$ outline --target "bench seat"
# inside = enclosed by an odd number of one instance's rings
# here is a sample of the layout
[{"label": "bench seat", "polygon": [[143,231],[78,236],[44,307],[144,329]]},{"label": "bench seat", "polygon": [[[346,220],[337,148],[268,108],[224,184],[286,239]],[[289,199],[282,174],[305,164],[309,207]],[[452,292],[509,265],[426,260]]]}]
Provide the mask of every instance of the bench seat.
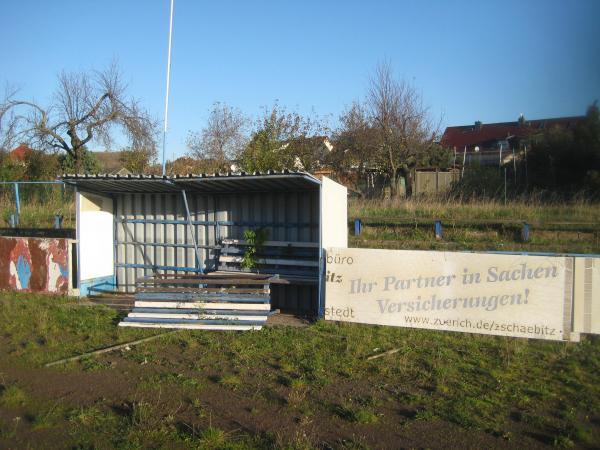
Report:
[{"label": "bench seat", "polygon": [[319,274],[319,244],[315,242],[277,241],[265,241],[258,250],[255,258],[257,267],[252,269],[244,268],[243,263],[244,255],[250,245],[246,240],[238,239],[223,239],[221,242],[217,270],[214,274],[230,274],[234,272],[280,275],[270,283],[279,285],[294,284],[318,284]]}]

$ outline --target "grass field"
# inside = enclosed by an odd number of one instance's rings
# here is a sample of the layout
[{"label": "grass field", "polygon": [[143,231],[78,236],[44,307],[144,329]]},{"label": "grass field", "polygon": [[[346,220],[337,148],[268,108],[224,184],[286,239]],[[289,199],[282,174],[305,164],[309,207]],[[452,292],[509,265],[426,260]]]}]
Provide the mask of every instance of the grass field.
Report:
[{"label": "grass field", "polygon": [[[411,249],[549,252],[566,253],[600,253],[600,204],[577,199],[571,202],[545,203],[535,200],[510,202],[506,205],[497,201],[475,201],[463,202],[455,200],[417,199],[413,200],[352,200],[349,205],[349,219],[361,218],[364,226],[361,236],[350,236],[350,245],[356,247]],[[443,225],[443,239],[436,239],[433,230],[434,220],[441,220]],[[528,222],[530,231],[530,238],[526,243],[522,237],[523,222]]]},{"label": "grass field", "polygon": [[[446,200],[433,198],[378,200],[350,200],[348,214],[350,219],[360,218],[365,226],[361,236],[353,236],[351,223],[350,245],[356,247],[451,250],[556,252],[563,253],[600,253],[600,204],[578,199],[568,202],[543,202],[534,198],[524,201],[512,201],[507,204],[497,201],[472,201]],[[63,193],[55,187],[50,192],[32,191],[27,199],[22,200],[20,223],[23,228],[36,228],[53,227],[54,215],[63,215],[63,227],[74,228],[75,209],[72,192]],[[0,216],[6,227],[10,216],[15,212],[14,195],[6,190],[0,197]],[[433,232],[434,220],[442,220],[444,231],[443,240],[436,239]],[[530,224],[530,240],[524,243],[521,236],[523,221]]]},{"label": "grass field", "polygon": [[349,217],[360,217],[364,216],[381,218],[392,217],[410,219],[443,219],[460,221],[491,220],[503,220],[510,219],[519,221],[540,222],[571,222],[598,223],[600,219],[600,204],[576,198],[569,202],[561,201],[552,202],[539,200],[534,197],[524,200],[512,200],[506,204],[497,200],[475,200],[463,201],[455,199],[433,198],[422,197],[414,199],[366,200],[353,199],[349,203]]},{"label": "grass field", "polygon": [[[318,322],[305,328],[278,327],[247,333],[175,332],[139,346],[46,369],[44,363],[159,333],[155,331],[117,328],[118,313],[103,306],[82,306],[73,299],[29,294],[0,293],[0,448],[190,448],[215,449],[282,448],[296,449],[365,448],[598,448],[600,444],[600,338],[585,337],[579,344],[549,342],[400,328]],[[514,250],[583,253],[600,253],[600,205],[581,201],[552,204],[537,202],[445,202],[430,200],[352,201],[349,206],[349,218],[360,217],[365,224],[363,234],[350,237],[350,246],[390,248],[459,250]],[[28,227],[51,226],[55,213],[65,215],[65,227],[73,226],[74,204],[59,197],[23,203],[21,225]],[[521,241],[521,221],[532,223],[531,242]],[[433,237],[433,220],[444,220],[444,239]],[[3,219],[12,211],[9,196],[0,202]],[[391,349],[400,349],[395,354],[370,361],[366,357]]]},{"label": "grass field", "polygon": [[[3,293],[0,297],[0,448],[180,448],[225,449],[268,448],[536,448],[559,447],[596,448],[600,442],[600,339],[588,338],[575,344],[395,328],[319,322],[305,328],[280,327],[245,333],[177,332],[136,347],[52,368],[43,368],[44,363],[94,349],[151,335],[153,331],[119,329],[117,313],[102,306],[80,306],[69,298]],[[366,357],[396,347],[399,353],[370,361]]]}]

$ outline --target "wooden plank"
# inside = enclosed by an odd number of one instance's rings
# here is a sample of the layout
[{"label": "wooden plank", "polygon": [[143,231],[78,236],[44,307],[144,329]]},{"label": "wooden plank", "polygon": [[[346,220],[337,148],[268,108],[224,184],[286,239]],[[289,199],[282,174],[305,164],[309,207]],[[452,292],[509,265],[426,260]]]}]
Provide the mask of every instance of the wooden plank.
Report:
[{"label": "wooden plank", "polygon": [[[287,275],[278,273],[279,277],[271,281],[270,285],[281,284],[318,284],[318,276],[316,272],[315,275]],[[221,267],[218,272],[228,272],[227,267]],[[233,269],[229,268],[229,272]],[[237,272],[237,270],[234,271]]]},{"label": "wooden plank", "polygon": [[130,318],[128,317],[123,320],[123,322],[137,322],[142,323],[149,322],[172,323],[181,323],[198,324],[198,323],[210,325],[228,325],[232,324],[241,325],[262,325],[264,321],[254,321],[248,320],[232,321],[220,319],[208,319],[204,320],[188,319],[159,319],[155,320],[153,319],[149,320],[144,318]]},{"label": "wooden plank", "polygon": [[[260,311],[270,310],[271,307],[269,303],[238,303],[192,302],[163,301],[165,302],[160,302],[161,307],[166,308],[191,308],[208,309],[212,310],[216,309],[221,310],[262,310]],[[156,307],[158,302],[154,301],[135,301],[135,308],[145,308]]]},{"label": "wooden plank", "polygon": [[194,279],[156,279],[139,281],[139,284],[148,284],[159,285],[166,284],[177,285],[181,284],[186,285],[198,285],[202,284],[221,285],[265,285],[265,279],[257,279],[245,278],[237,276],[239,277],[233,278],[217,277],[201,279],[202,280]]},{"label": "wooden plank", "polygon": [[[312,268],[304,269],[290,269],[271,267],[264,267],[261,269],[265,272],[277,272],[278,278],[295,277],[299,277],[318,278],[318,268],[310,269]],[[218,267],[220,272],[229,272],[233,273],[246,271],[248,269],[243,269],[238,265],[222,265]],[[277,283],[277,279],[275,279],[270,282],[271,285]]]},{"label": "wooden plank", "polygon": [[[261,245],[265,246],[284,247],[314,248],[319,248],[319,242],[309,242],[287,241],[266,241]],[[246,240],[236,239],[224,239],[220,242],[227,245],[241,245],[245,246],[249,245]]]},{"label": "wooden plank", "polygon": [[252,316],[248,315],[224,314],[178,314],[177,312],[163,313],[140,313],[132,312],[126,317],[134,317],[144,319],[182,319],[205,320],[250,320],[257,322],[266,322],[269,316],[263,315],[256,315]]},{"label": "wooden plank", "polygon": [[318,276],[282,276],[272,284],[291,285],[317,285],[319,281]]},{"label": "wooden plank", "polygon": [[[264,258],[260,258],[255,261],[259,264],[278,265],[300,266],[311,267],[318,267],[319,265],[318,261],[287,259]],[[219,259],[220,262],[241,264],[243,261],[243,257],[233,256],[220,256]]]},{"label": "wooden plank", "polygon": [[183,293],[187,292],[200,294],[205,293],[228,293],[251,294],[269,294],[270,290],[269,289],[249,288],[204,288],[182,287],[178,288],[160,287],[142,287],[136,290],[139,292],[172,292]]},{"label": "wooden plank", "polygon": [[157,335],[133,341],[116,345],[86,353],[72,357],[63,359],[45,364],[44,367],[50,367],[64,363],[75,361],[86,357],[105,353],[125,348],[147,342],[151,341],[164,336],[171,333],[163,333]]},{"label": "wooden plank", "polygon": [[176,312],[157,313],[133,312],[127,315],[132,318],[146,318],[150,319],[154,318],[161,319],[180,319],[211,320],[211,319],[218,320],[240,321],[245,320],[266,322],[268,315],[247,315],[225,314],[213,314],[209,315],[196,313],[197,314],[180,314]]},{"label": "wooden plank", "polygon": [[226,331],[230,330],[235,331],[240,331],[261,330],[263,325],[256,326],[236,325],[214,325],[192,324],[174,324],[152,323],[119,322],[120,327],[149,328],[183,329],[209,330],[222,331]]},{"label": "wooden plank", "polygon": [[[206,274],[202,275],[182,274],[158,274],[154,276],[150,276],[140,277],[136,279],[136,282],[142,283],[152,281],[157,279],[164,280],[171,280],[188,279],[199,280],[221,278],[230,278],[230,275],[224,274],[219,274],[215,272],[213,272]],[[249,279],[256,279],[265,280],[271,277],[267,274],[262,274],[248,273],[245,277]]]},{"label": "wooden plank", "polygon": [[380,358],[386,356],[394,354],[399,352],[400,350],[399,348],[395,348],[381,353],[370,356],[366,358],[368,361]]},{"label": "wooden plank", "polygon": [[[262,247],[259,249],[259,253],[275,254],[290,255],[299,255],[303,254],[312,255],[318,255],[318,248],[308,247]],[[227,246],[220,249],[220,253],[245,253],[248,249],[244,246],[235,246]]]},{"label": "wooden plank", "polygon": [[183,293],[162,293],[157,292],[153,293],[137,293],[134,300],[157,301],[191,301],[218,302],[260,303],[269,303],[270,299],[268,295],[229,294],[205,294]]},{"label": "wooden plank", "polygon": [[208,309],[200,310],[196,308],[188,309],[179,309],[175,310],[168,308],[155,307],[157,308],[135,308],[131,313],[172,313],[174,312],[178,314],[206,314],[208,315],[213,314],[217,315],[222,314],[233,314],[242,316],[245,315],[255,315],[259,314],[263,316],[268,316],[276,314],[276,310],[261,312],[242,310],[224,310]]}]

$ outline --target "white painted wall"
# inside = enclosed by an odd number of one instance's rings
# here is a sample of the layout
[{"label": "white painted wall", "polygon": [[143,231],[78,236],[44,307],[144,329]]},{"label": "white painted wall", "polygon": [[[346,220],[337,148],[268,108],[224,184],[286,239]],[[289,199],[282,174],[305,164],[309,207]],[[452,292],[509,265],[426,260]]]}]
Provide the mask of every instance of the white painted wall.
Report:
[{"label": "white painted wall", "polygon": [[323,177],[322,184],[321,210],[322,232],[322,248],[330,247],[347,248],[348,242],[347,207],[347,188],[326,177]]},{"label": "white painted wall", "polygon": [[114,275],[113,219],[113,202],[111,198],[87,193],[77,192],[77,236],[79,244],[79,276],[81,281],[102,277]]}]

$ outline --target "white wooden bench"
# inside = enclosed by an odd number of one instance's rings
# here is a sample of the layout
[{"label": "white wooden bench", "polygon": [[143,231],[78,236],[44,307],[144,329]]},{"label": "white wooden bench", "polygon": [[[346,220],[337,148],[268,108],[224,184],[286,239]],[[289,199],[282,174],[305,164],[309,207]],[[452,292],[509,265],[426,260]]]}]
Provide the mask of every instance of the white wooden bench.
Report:
[{"label": "white wooden bench", "polygon": [[277,241],[266,241],[258,248],[255,257],[256,267],[251,269],[243,267],[244,255],[250,245],[246,240],[238,239],[223,239],[221,243],[218,261],[218,273],[242,272],[279,275],[277,279],[273,280],[272,284],[318,284],[319,258],[319,244],[315,242]]}]

